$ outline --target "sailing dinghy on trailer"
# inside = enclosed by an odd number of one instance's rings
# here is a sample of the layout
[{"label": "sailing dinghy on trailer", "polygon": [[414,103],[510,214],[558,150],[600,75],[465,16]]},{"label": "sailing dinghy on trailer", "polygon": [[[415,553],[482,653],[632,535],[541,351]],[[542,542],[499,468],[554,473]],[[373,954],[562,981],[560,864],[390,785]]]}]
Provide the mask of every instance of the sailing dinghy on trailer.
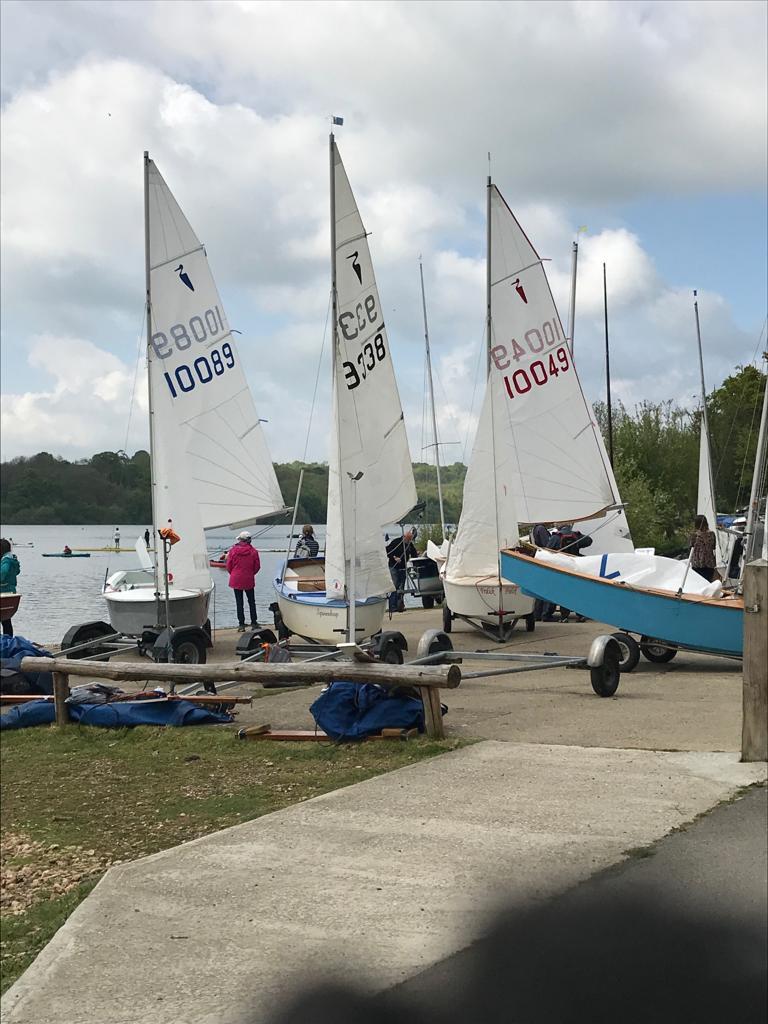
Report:
[{"label": "sailing dinghy on trailer", "polygon": [[453,616],[465,619],[495,639],[506,640],[515,621],[525,617],[528,628],[534,629],[533,602],[500,570],[499,550],[518,544],[518,523],[568,523],[605,516],[620,505],[593,413],[583,394],[540,257],[489,177],[488,184],[487,326],[488,370],[485,396],[464,487],[463,507],[455,539],[451,543],[442,569],[445,589],[444,628],[450,629]]},{"label": "sailing dinghy on trailer", "polygon": [[283,501],[236,346],[203,247],[151,158],[144,154],[148,369],[153,520],[155,533],[170,524],[180,539],[167,550],[167,578],[161,565],[151,563],[142,539],[136,544],[142,569],[116,573],[107,580],[104,593],[112,626],[121,633],[139,636],[147,625],[200,626],[206,622],[212,585],[204,528],[253,522],[283,510]]},{"label": "sailing dinghy on trailer", "polygon": [[326,543],[324,558],[288,558],[274,584],[280,618],[289,631],[310,640],[335,644],[347,638],[350,643],[367,638],[380,631],[388,594],[393,588],[383,541],[383,524],[400,521],[416,504],[417,497],[404,421],[367,236],[333,134],[330,138],[331,250],[333,347],[332,378],[332,403]]}]

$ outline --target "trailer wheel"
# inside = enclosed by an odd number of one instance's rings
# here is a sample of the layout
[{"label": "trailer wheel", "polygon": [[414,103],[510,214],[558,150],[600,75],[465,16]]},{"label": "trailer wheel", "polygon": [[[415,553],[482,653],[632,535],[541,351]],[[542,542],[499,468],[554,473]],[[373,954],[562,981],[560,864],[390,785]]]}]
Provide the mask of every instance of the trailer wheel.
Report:
[{"label": "trailer wheel", "polygon": [[206,645],[204,640],[200,636],[193,635],[189,636],[182,636],[178,639],[174,638],[172,645],[174,663],[194,665],[195,664],[206,664]]},{"label": "trailer wheel", "polygon": [[447,603],[443,603],[442,614],[443,631],[447,633],[451,633],[452,619],[453,617]]},{"label": "trailer wheel", "polygon": [[424,595],[421,599],[423,607],[426,609],[433,609],[435,601],[434,596],[430,595]]},{"label": "trailer wheel", "polygon": [[606,648],[603,665],[590,668],[590,677],[593,690],[599,697],[611,697],[616,693],[620,680],[619,657],[613,652]]},{"label": "trailer wheel", "polygon": [[102,621],[93,621],[76,626],[67,631],[62,641],[62,652],[71,660],[87,659],[106,652],[107,648],[96,643],[89,647],[71,654],[67,654],[67,650],[112,634],[116,632],[110,625]]},{"label": "trailer wheel", "polygon": [[239,638],[235,649],[235,653],[241,660],[249,657],[255,653],[261,648],[263,644],[275,644],[277,640],[275,633],[269,628],[263,627],[259,629],[247,632]]},{"label": "trailer wheel", "polygon": [[398,645],[390,641],[385,644],[380,654],[379,659],[382,663],[389,664],[403,664],[404,659],[402,650]]},{"label": "trailer wheel", "polygon": [[624,632],[617,632],[610,635],[617,641],[621,652],[619,663],[620,672],[630,672],[634,670],[638,664],[640,659],[640,648],[637,642],[631,635]]},{"label": "trailer wheel", "polygon": [[677,648],[673,646],[643,635],[640,642],[640,650],[646,659],[653,663],[663,664],[672,660],[678,652]]},{"label": "trailer wheel", "polygon": [[526,632],[532,632],[535,630],[536,622],[536,618],[534,613],[525,616]]}]

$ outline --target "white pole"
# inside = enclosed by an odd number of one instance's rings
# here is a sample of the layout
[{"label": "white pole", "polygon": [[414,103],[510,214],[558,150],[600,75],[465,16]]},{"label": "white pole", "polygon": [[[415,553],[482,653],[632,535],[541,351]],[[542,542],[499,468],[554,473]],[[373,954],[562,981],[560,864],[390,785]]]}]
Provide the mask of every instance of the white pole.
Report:
[{"label": "white pole", "polygon": [[153,536],[153,545],[155,549],[154,568],[154,586],[156,605],[156,617],[159,625],[160,589],[159,585],[157,544],[159,537],[156,513],[156,482],[154,466],[155,448],[155,437],[152,383],[152,313],[150,247],[149,188],[149,170],[150,158],[147,150],[143,154],[144,168],[144,220],[145,242],[145,294],[146,316],[146,345],[148,394],[150,457],[150,483]]},{"label": "white pole", "polygon": [[423,265],[420,258],[419,262],[423,313],[427,372],[435,453],[438,496],[440,520],[443,539],[445,539],[445,519],[441,481],[439,443],[437,428],[431,358],[423,272]]},{"label": "white pole", "polygon": [[[760,426],[759,431],[746,527],[745,527],[743,566],[758,556],[754,549],[753,538],[756,520],[759,512],[760,492],[761,483],[765,480],[766,458],[768,454],[768,439],[767,435],[768,425],[768,377],[767,375],[764,392]],[[768,520],[764,525],[764,531],[768,533]],[[768,361],[768,352],[763,358]]]},{"label": "white pole", "polygon": [[348,473],[352,486],[352,516],[353,520],[352,543],[352,549],[350,553],[350,566],[348,592],[348,643],[356,643],[356,607],[355,603],[356,593],[356,530],[357,484],[363,475],[362,471],[355,474]]}]

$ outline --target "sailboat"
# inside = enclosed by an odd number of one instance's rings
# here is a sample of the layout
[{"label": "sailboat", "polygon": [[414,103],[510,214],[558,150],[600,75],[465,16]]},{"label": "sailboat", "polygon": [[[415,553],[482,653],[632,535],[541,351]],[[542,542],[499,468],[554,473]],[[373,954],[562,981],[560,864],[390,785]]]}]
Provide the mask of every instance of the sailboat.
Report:
[{"label": "sailboat", "polygon": [[706,517],[710,529],[716,533],[716,567],[721,575],[725,578],[731,547],[729,533],[718,529],[710,448],[703,356],[697,294],[694,289],[694,306],[701,385],[701,412],[699,462],[696,513]]},{"label": "sailboat", "polygon": [[620,505],[597,425],[583,393],[540,257],[490,178],[487,195],[487,386],[465,482],[461,519],[443,567],[445,593],[444,626],[448,630],[455,615],[486,631],[493,624],[496,639],[505,639],[516,619],[525,618],[528,629],[534,629],[533,602],[521,592],[514,580],[500,571],[499,550],[518,544],[518,523],[570,523],[604,516]]},{"label": "sailboat", "polygon": [[135,544],[142,568],[113,574],[103,588],[110,620],[115,631],[137,636],[150,625],[205,625],[213,585],[204,528],[244,525],[283,511],[284,503],[236,345],[202,245],[148,153],[144,154],[146,320],[153,533],[171,530],[179,541],[164,545],[168,564],[150,560],[142,537]]},{"label": "sailboat", "polygon": [[388,594],[393,588],[384,546],[383,525],[401,520],[416,505],[417,497],[405,426],[366,232],[332,132],[330,138],[332,361],[332,393],[326,545],[324,558],[288,558],[274,582],[279,614],[289,631],[308,639],[325,643],[356,642],[380,631]]},{"label": "sailboat", "polygon": [[[719,581],[708,583],[685,563],[657,556],[603,554],[600,558],[574,558],[562,553],[540,551],[533,557],[516,549],[503,550],[501,558],[505,576],[516,581],[527,593],[566,606],[597,621],[610,623],[623,631],[622,645],[633,667],[637,662],[637,645],[632,633],[640,637],[640,649],[653,663],[670,661],[680,649],[739,657],[743,654],[743,627],[744,601],[741,593],[724,593]],[[768,553],[766,545],[765,494],[768,459],[768,378],[765,388],[745,539],[745,562]]]}]

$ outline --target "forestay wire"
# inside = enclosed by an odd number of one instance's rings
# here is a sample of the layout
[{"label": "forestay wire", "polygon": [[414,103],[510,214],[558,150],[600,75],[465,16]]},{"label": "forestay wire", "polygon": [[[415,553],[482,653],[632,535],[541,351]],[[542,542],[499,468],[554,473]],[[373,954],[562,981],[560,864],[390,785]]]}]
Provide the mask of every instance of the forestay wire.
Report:
[{"label": "forestay wire", "polygon": [[314,413],[322,363],[327,334],[327,329],[330,315],[332,294],[329,290],[328,303],[322,340],[320,355],[318,361],[311,405],[307,428],[302,462],[306,463],[313,417]]},{"label": "forestay wire", "polygon": [[137,343],[137,351],[132,385],[129,402],[125,440],[123,447],[123,451],[127,452],[129,436],[131,426],[132,412],[141,357],[144,347],[146,307],[142,304],[142,310]]}]

